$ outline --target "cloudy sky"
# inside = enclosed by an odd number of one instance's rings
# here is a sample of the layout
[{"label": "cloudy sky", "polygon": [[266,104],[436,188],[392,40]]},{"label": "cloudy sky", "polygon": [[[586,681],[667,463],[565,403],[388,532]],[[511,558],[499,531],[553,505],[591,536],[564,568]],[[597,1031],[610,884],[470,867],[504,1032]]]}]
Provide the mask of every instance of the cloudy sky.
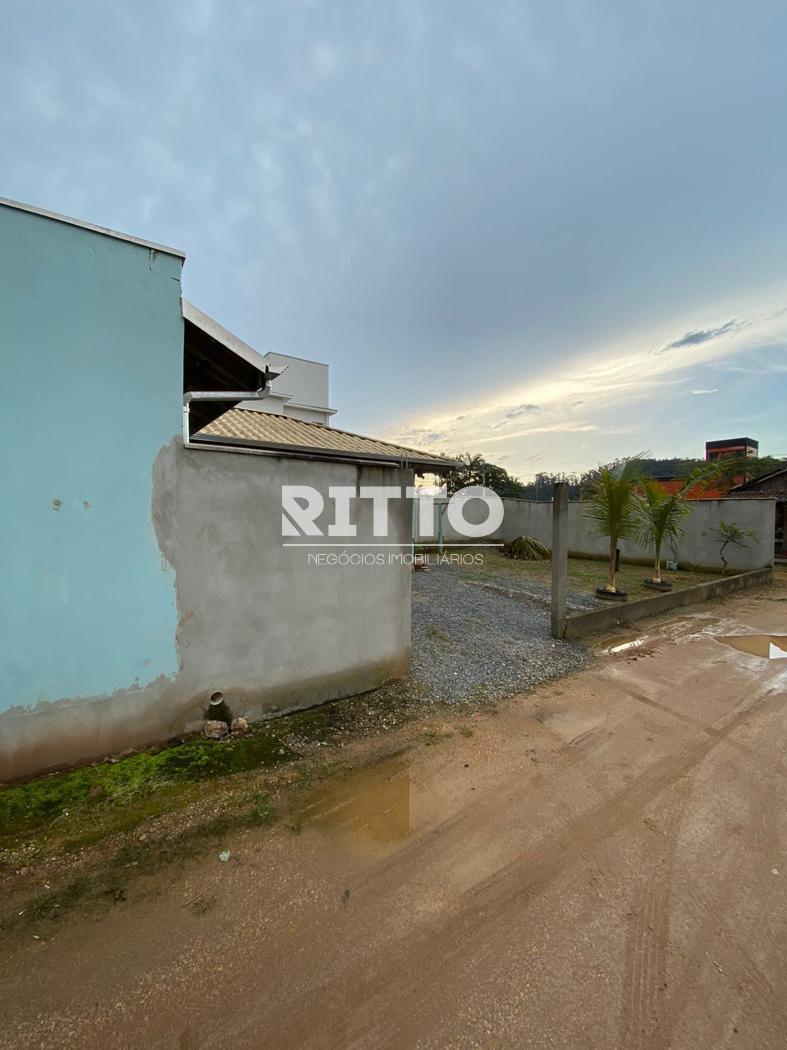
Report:
[{"label": "cloudy sky", "polygon": [[5,0],[0,57],[0,194],[187,249],[184,293],[253,346],[330,362],[337,425],[436,449],[479,452],[526,477],[540,469],[573,471],[639,449],[666,456],[702,454],[704,439],[751,434],[764,452],[787,453],[787,4],[752,0],[597,0],[293,0],[145,2]]}]

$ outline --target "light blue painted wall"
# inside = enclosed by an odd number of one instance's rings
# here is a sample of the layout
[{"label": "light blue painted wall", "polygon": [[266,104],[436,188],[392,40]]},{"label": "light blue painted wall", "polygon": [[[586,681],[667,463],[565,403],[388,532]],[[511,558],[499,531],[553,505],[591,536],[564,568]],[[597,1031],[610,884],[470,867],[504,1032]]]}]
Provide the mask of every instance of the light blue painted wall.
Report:
[{"label": "light blue painted wall", "polygon": [[41,701],[101,696],[177,672],[175,633],[177,620],[173,576],[160,556],[151,520],[151,469],[158,451],[179,431],[182,382],[183,326],[180,305],[180,258],[0,205],[0,340],[3,396],[0,417],[0,477],[2,481],[0,636],[0,710]]}]

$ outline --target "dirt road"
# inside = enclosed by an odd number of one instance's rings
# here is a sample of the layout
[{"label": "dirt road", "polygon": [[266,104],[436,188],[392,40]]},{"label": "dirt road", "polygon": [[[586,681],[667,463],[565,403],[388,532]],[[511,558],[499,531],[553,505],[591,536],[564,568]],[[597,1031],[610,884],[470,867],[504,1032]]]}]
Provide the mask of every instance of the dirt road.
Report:
[{"label": "dirt road", "polygon": [[641,1048],[780,1048],[787,1045],[787,974],[785,970],[785,823],[783,750],[787,723],[787,662],[737,651],[718,637],[753,632],[787,634],[787,605],[762,592],[610,640],[592,668],[468,720],[466,735],[432,735],[394,759],[317,791],[305,809],[300,833],[284,827],[242,834],[227,844],[228,862],[213,852],[177,874],[158,875],[135,900],[111,909],[74,913],[36,942],[29,934],[10,939],[0,980],[3,1047],[154,1048],[524,1047]]}]

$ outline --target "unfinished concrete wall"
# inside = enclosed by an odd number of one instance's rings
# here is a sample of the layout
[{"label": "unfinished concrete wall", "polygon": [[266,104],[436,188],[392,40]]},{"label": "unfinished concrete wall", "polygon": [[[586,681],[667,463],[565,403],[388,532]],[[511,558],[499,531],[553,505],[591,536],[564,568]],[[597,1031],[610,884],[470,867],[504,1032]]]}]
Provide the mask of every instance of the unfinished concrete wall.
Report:
[{"label": "unfinished concrete wall", "polygon": [[[371,500],[353,500],[350,513],[358,536],[321,552],[321,564],[314,564],[318,551],[312,546],[285,546],[281,528],[281,485],[311,485],[325,497],[326,509],[316,521],[327,536],[331,515],[328,486],[405,485],[411,483],[410,472],[387,468],[181,448],[176,442],[161,453],[155,470],[154,515],[162,551],[174,569],[179,618],[177,645],[180,663],[178,686],[198,717],[211,692],[221,691],[234,714],[257,718],[271,711],[293,709],[364,691],[407,673],[409,667],[411,569],[402,561],[375,563],[377,551],[357,545],[373,542]],[[385,542],[407,544],[410,532],[410,504],[404,499],[391,503],[391,534]],[[363,564],[338,562],[339,554],[356,549],[366,556]]]},{"label": "unfinished concrete wall", "polygon": [[[407,673],[409,667],[411,567],[384,556],[382,564],[309,564],[314,548],[284,547],[281,532],[281,484],[312,485],[327,498],[329,485],[410,485],[413,474],[395,467],[367,467],[183,447],[177,438],[161,449],[153,467],[152,525],[159,543],[160,572],[171,588],[174,569],[178,629],[167,636],[177,655],[177,672],[105,694],[40,703],[32,709],[18,707],[0,717],[0,781],[93,759],[131,747],[142,747],[199,727],[210,693],[221,691],[233,714],[253,718],[303,707],[368,690]],[[403,499],[390,503],[391,543],[410,543],[411,503]],[[351,518],[357,525],[357,536],[346,546],[373,542],[371,501],[359,500],[353,503]],[[123,618],[105,626],[123,636]],[[378,555],[382,549],[358,548],[359,553]],[[316,521],[327,530],[328,510]]]},{"label": "unfinished concrete wall", "polygon": [[[692,501],[692,511],[685,523],[686,539],[679,546],[676,557],[669,547],[662,555],[685,566],[694,566],[711,570],[722,568],[719,552],[720,541],[714,537],[720,522],[735,523],[742,529],[753,531],[756,535],[745,549],[730,546],[724,551],[731,570],[746,571],[772,565],[775,505],[772,500],[727,499]],[[504,499],[505,514],[502,526],[491,535],[490,540],[509,541],[521,535],[532,536],[548,546],[552,543],[552,505],[544,502]],[[569,503],[568,546],[571,555],[607,556],[608,542],[605,538],[594,535],[585,516],[581,502]],[[623,558],[649,560],[652,552],[629,540],[620,543]],[[469,500],[464,508],[467,521],[480,522],[486,519],[486,509],[480,500]],[[445,542],[461,542],[465,538],[450,526],[448,516],[443,514],[443,534]],[[424,536],[419,538],[426,542],[434,541]]]}]

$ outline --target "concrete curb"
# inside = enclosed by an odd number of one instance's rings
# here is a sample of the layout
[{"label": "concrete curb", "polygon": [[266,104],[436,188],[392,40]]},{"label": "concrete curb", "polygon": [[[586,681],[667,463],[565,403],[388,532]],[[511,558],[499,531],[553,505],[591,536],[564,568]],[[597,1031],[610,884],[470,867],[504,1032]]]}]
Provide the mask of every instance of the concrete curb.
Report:
[{"label": "concrete curb", "polygon": [[621,625],[628,624],[669,611],[675,608],[727,595],[773,581],[773,567],[768,567],[710,581],[676,591],[571,616],[567,618],[564,636],[565,640],[576,640]]}]

